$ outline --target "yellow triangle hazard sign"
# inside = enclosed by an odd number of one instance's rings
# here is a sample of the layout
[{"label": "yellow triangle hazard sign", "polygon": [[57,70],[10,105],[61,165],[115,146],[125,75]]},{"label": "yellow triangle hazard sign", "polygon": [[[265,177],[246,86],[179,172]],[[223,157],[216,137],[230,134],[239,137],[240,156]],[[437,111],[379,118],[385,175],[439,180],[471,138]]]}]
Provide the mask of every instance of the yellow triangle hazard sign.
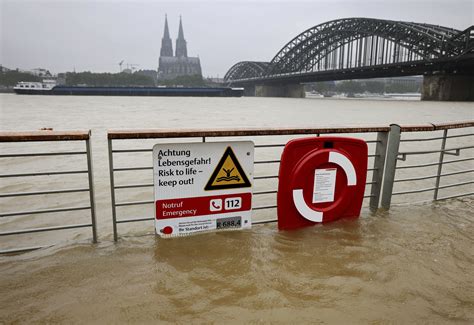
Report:
[{"label": "yellow triangle hazard sign", "polygon": [[250,182],[230,146],[227,148],[206,185],[204,189],[207,190],[214,190],[236,188],[242,188],[251,186]]}]

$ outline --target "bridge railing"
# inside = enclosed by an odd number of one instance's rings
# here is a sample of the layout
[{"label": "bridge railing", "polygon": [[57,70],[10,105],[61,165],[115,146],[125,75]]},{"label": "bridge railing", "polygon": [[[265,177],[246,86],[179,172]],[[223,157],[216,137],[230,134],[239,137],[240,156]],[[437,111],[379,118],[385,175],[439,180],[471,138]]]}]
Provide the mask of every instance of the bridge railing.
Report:
[{"label": "bridge railing", "polygon": [[[12,247],[18,242],[29,242],[31,238],[30,233],[38,236],[43,233],[48,233],[80,228],[92,228],[92,241],[97,243],[96,219],[90,131],[72,131],[68,132],[46,131],[35,131],[33,132],[0,132],[0,142],[2,146],[2,153],[0,159],[2,170],[0,177],[2,183],[0,197],[2,208],[0,212],[0,222],[2,226],[0,237],[8,237],[2,241],[2,246],[9,248],[0,250],[0,254],[22,252],[36,249],[46,246]],[[65,222],[67,218],[66,212],[90,210],[90,222],[70,223]],[[29,236],[24,241],[19,239],[15,243],[8,238],[25,236]],[[45,235],[43,239],[49,242],[50,236]],[[87,197],[78,198],[82,193],[86,193]],[[12,211],[10,207],[18,207],[18,211]],[[10,222],[11,218],[16,218],[16,222]],[[81,217],[74,215],[76,221]],[[77,163],[82,160],[80,168]],[[42,215],[38,219],[35,215]],[[30,227],[35,223],[37,227]],[[40,205],[42,208],[33,208]],[[26,227],[17,227],[24,224]]]}]

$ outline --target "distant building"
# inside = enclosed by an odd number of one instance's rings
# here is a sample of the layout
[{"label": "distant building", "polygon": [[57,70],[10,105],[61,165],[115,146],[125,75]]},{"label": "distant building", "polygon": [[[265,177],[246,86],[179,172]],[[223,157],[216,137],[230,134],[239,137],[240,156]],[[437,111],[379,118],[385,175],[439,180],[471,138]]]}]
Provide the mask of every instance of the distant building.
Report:
[{"label": "distant building", "polygon": [[52,77],[52,75],[49,70],[41,68],[37,68],[28,71],[24,71],[30,73],[36,76],[45,77]]},{"label": "distant building", "polygon": [[167,18],[165,16],[165,21],[164,34],[162,40],[160,55],[159,59],[158,76],[157,75],[158,80],[166,80],[173,79],[179,76],[196,75],[202,76],[200,61],[199,57],[188,57],[186,41],[184,38],[184,34],[183,30],[181,16],[180,18],[178,38],[176,40],[176,51],[174,57],[173,54],[172,42],[169,33]]},{"label": "distant building", "polygon": [[66,73],[58,73],[56,81],[57,85],[66,85]]},{"label": "distant building", "polygon": [[423,82],[423,76],[418,75],[420,76],[412,76],[400,77],[382,78],[378,78],[373,80],[379,80],[383,81],[387,84],[395,84],[409,86],[416,86],[420,87]]},{"label": "distant building", "polygon": [[225,82],[224,78],[214,77],[207,77],[207,80],[214,83],[219,83],[221,84]]}]

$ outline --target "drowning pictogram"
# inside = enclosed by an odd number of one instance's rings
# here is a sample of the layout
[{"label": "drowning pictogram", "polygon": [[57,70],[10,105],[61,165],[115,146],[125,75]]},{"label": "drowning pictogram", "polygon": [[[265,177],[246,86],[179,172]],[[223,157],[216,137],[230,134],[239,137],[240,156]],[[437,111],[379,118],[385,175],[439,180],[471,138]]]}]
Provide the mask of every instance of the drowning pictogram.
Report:
[{"label": "drowning pictogram", "polygon": [[239,188],[250,187],[251,184],[240,164],[231,147],[227,147],[227,148],[211,176],[204,189],[207,190],[214,190],[234,188]]},{"label": "drowning pictogram", "polygon": [[224,181],[226,182],[235,180],[236,181],[240,181],[240,177],[237,175],[231,176],[231,174],[234,169],[235,168],[229,169],[231,170],[227,170],[224,168],[221,169],[226,173],[226,176],[217,177],[216,182],[220,182]]}]

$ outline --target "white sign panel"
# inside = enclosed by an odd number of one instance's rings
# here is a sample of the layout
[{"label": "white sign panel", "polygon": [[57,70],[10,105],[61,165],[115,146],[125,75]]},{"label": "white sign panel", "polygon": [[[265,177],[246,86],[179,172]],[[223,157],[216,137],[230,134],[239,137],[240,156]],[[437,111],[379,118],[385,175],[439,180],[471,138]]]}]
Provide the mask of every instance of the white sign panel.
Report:
[{"label": "white sign panel", "polygon": [[156,233],[162,237],[170,237],[205,231],[251,228],[251,215],[254,151],[254,144],[250,141],[234,142],[190,143],[158,144],[153,147],[153,155],[155,202],[155,225]]},{"label": "white sign panel", "polygon": [[327,168],[323,169],[315,169],[314,180],[313,198],[312,203],[317,203],[334,202],[334,197],[336,180],[337,168]]}]

